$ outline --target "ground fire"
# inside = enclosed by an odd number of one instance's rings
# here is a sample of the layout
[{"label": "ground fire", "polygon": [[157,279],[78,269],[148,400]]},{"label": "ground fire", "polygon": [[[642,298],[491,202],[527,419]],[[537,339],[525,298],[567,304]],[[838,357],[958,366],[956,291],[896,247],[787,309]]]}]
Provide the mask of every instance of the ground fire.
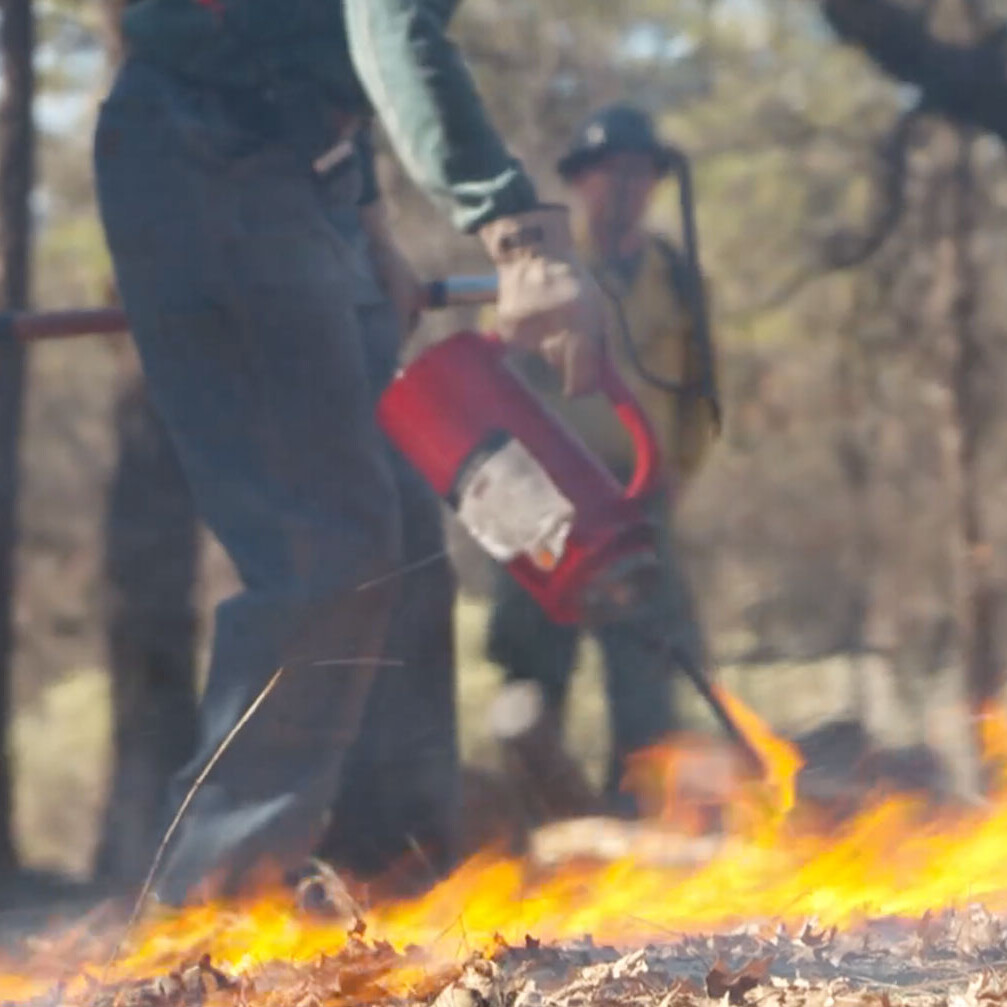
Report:
[{"label": "ground fire", "polygon": [[[876,793],[857,813],[836,821],[794,800],[801,759],[795,747],[775,737],[745,707],[725,696],[769,766],[766,779],[741,781],[714,745],[684,742],[641,757],[630,776],[655,813],[640,844],[615,860],[599,856],[550,865],[484,852],[424,896],[410,902],[364,905],[357,920],[319,918],[299,910],[292,892],[268,893],[240,904],[214,904],[146,918],[122,940],[123,915],[115,906],[102,907],[80,922],[54,926],[6,954],[0,975],[0,1003],[79,1007],[176,1007],[222,1005],[289,1007],[374,1003],[432,1003],[442,1007],[516,1007],[610,1003],[681,1007],[700,1002],[842,1005],[905,1002],[971,1007],[1006,996],[996,969],[1007,964],[1007,862],[1007,776],[994,775],[987,804],[951,807],[920,795]],[[982,719],[982,741],[992,769],[1007,751],[1007,716],[991,713]]]}]

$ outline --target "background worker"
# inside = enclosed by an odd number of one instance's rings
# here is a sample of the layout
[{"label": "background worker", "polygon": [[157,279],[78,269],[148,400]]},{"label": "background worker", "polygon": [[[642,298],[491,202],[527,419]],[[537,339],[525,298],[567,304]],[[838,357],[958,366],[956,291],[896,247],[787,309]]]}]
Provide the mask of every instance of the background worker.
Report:
[{"label": "background worker", "polygon": [[[647,231],[643,222],[657,183],[669,173],[676,153],[657,139],[650,118],[631,106],[620,104],[598,110],[584,123],[557,169],[572,193],[577,247],[609,297],[608,351],[615,366],[651,418],[676,495],[681,492],[698,469],[719,429],[710,351],[690,312],[690,285],[695,283],[683,257],[665,238]],[[489,656],[503,668],[517,707],[527,702],[528,682],[538,688],[542,707],[530,751],[562,768],[567,762],[561,746],[562,712],[574,666],[580,633],[576,627],[554,625],[512,578],[500,575],[489,635]],[[669,671],[632,625],[611,624],[596,632],[604,657],[612,742],[606,785],[609,810],[633,812],[633,797],[620,791],[627,755],[662,739],[676,724]],[[533,360],[525,360],[525,370],[535,385],[620,479],[627,482],[634,464],[632,445],[605,398],[597,395],[563,401],[555,377]],[[662,499],[654,511],[661,528],[664,602],[675,633],[677,650],[701,668],[704,657],[702,638],[672,547],[669,503]],[[537,774],[557,772],[564,782],[556,790],[554,813],[562,809],[564,788],[577,787],[568,769],[542,767]],[[508,701],[506,689],[498,708],[501,721]],[[668,382],[684,386],[680,393],[669,388]]]},{"label": "background worker", "polygon": [[[451,585],[445,568],[435,502],[388,447],[374,420],[374,402],[394,369],[401,333],[399,319],[413,316],[418,287],[390,238],[366,152],[369,120],[376,114],[406,169],[466,233],[479,234],[499,273],[502,333],[550,357],[571,393],[592,387],[602,337],[601,291],[575,257],[565,209],[540,205],[532,183],[489,124],[465,66],[445,32],[454,3],[429,0],[135,0],[123,13],[127,59],[100,114],[96,137],[97,184],[103,224],[151,396],[172,438],[201,513],[231,555],[245,588],[219,607],[197,754],[177,780],[169,819],[200,772],[279,668],[284,674],[198,791],[168,851],[157,894],[166,901],[230,892],[265,875],[296,867],[316,848],[333,802],[348,809],[334,827],[365,870],[379,870],[398,853],[417,848],[424,863],[440,870],[450,861],[457,777],[450,636]],[[387,780],[402,770],[384,805],[381,790],[360,785],[364,771]]]}]

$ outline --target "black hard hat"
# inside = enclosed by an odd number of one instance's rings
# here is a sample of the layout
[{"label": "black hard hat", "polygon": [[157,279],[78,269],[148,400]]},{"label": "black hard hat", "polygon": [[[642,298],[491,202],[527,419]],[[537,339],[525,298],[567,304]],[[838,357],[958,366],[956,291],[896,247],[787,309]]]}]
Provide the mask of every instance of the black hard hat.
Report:
[{"label": "black hard hat", "polygon": [[569,150],[556,164],[557,171],[564,180],[568,180],[609,153],[622,152],[646,153],[651,155],[658,175],[667,174],[674,159],[673,149],[657,138],[651,118],[644,112],[628,104],[620,103],[604,107],[594,112],[580,127]]}]

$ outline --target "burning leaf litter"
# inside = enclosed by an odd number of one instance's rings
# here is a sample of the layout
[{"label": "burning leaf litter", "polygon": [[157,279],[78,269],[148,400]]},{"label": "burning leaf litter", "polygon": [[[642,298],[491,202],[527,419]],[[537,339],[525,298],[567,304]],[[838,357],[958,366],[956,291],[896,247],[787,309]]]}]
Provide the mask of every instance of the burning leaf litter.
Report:
[{"label": "burning leaf litter", "polygon": [[594,1007],[746,1007],[993,1007],[1007,1002],[1007,924],[978,905],[917,920],[885,919],[847,931],[820,929],[813,919],[796,928],[749,925],[731,933],[706,936],[680,934],[626,953],[588,938],[545,945],[531,938],[513,947],[498,935],[487,952],[470,954],[461,965],[439,965],[416,946],[398,952],[389,944],[352,933],[340,951],[303,962],[275,960],[232,972],[214,966],[209,956],[149,978],[113,981],[103,986],[87,972],[73,984],[63,983],[35,997],[0,1001],[2,1007],[230,1007],[359,1007],[378,1003],[394,1007]]},{"label": "burning leaf litter", "polygon": [[[128,933],[111,967],[103,968],[124,932],[106,909],[78,925],[38,936],[0,959],[0,1007],[359,1007],[366,1005],[445,1007],[738,1007],[992,1007],[1007,1001],[1007,779],[1001,777],[985,808],[937,807],[925,798],[879,795],[872,805],[824,830],[793,804],[799,760],[785,742],[760,729],[751,731],[773,773],[726,795],[722,825],[715,837],[683,833],[666,817],[629,839],[613,861],[583,845],[583,854],[546,865],[482,854],[416,901],[360,907],[334,873],[322,874],[320,886],[263,895],[249,902],[197,906],[143,920]],[[672,753],[656,789],[677,804],[684,785],[673,775],[691,762]],[[1007,739],[1007,716],[985,726],[995,739]],[[324,918],[311,917],[304,908],[320,901],[334,911]],[[689,857],[668,857],[668,849],[689,851]]]}]

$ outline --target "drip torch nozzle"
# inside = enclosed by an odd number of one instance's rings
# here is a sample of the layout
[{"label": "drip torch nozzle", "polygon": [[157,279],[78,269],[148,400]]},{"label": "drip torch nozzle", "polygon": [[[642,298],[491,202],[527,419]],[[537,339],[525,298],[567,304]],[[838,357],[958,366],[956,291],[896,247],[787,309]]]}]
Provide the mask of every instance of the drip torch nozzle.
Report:
[{"label": "drip torch nozzle", "polygon": [[656,555],[641,551],[611,565],[591,583],[584,597],[584,607],[589,625],[594,627],[616,623],[631,625],[654,651],[655,659],[663,664],[669,672],[680,671],[689,679],[730,739],[738,748],[749,770],[757,777],[765,776],[765,766],[761,757],[711,684],[697,655],[688,652],[668,629],[670,614],[666,608],[661,586],[661,567]]}]

